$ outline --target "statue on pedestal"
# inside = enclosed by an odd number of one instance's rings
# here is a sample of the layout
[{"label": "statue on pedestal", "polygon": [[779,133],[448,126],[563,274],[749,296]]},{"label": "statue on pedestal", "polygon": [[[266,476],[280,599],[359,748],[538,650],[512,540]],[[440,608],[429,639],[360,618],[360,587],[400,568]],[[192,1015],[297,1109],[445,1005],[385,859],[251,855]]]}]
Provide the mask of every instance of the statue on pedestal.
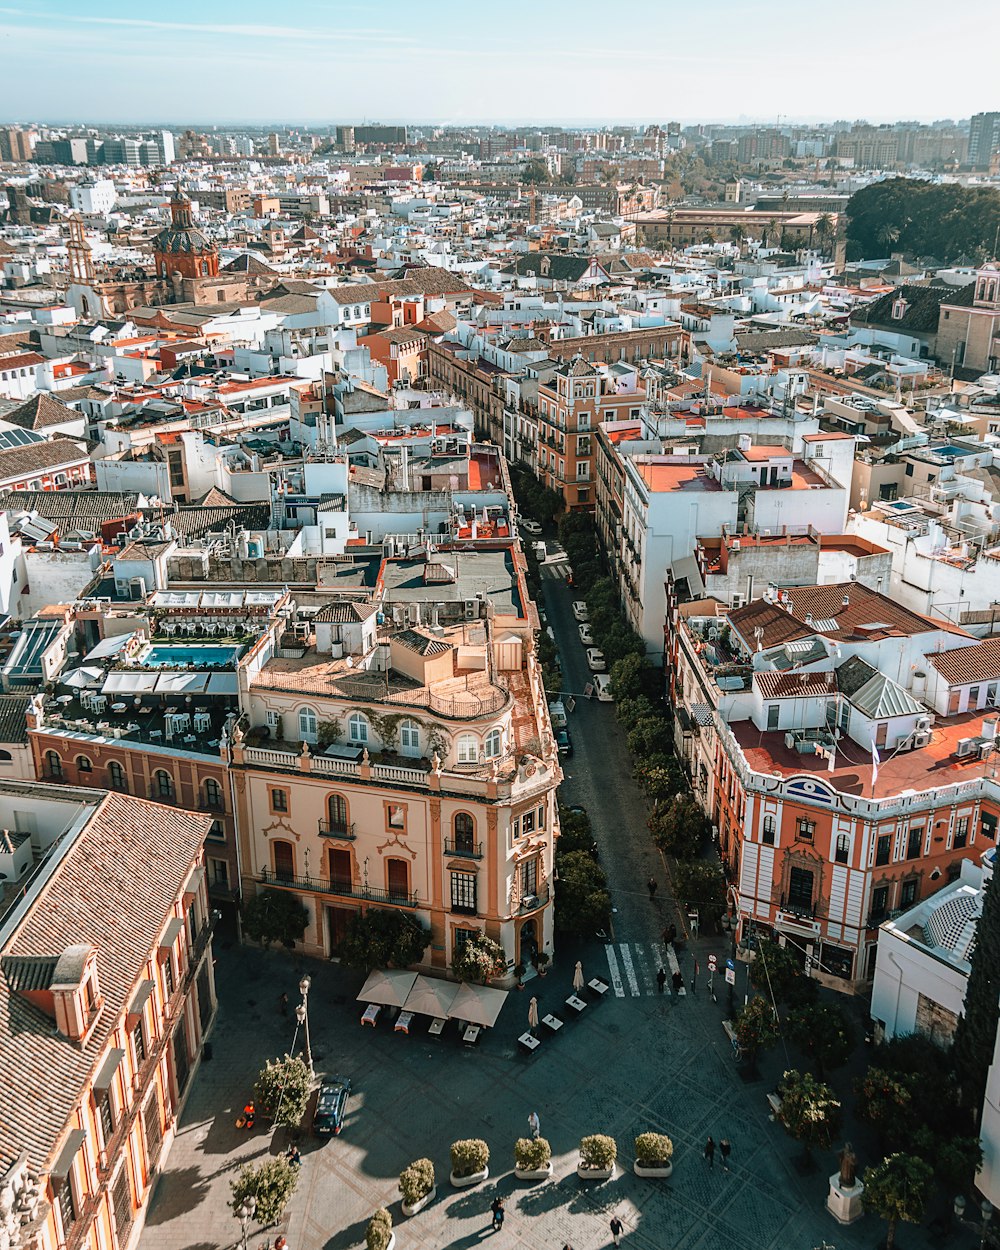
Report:
[{"label": "statue on pedestal", "polygon": [[856,1184],[856,1169],[857,1159],[850,1142],[846,1142],[839,1156],[840,1166],[839,1183],[845,1189],[851,1189]]}]

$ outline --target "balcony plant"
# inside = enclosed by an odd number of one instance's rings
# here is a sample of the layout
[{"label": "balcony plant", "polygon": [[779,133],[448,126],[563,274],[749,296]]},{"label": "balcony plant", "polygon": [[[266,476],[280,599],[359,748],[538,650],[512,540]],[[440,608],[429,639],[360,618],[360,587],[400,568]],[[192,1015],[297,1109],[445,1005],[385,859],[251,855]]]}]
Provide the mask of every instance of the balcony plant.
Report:
[{"label": "balcony plant", "polygon": [[488,1179],[489,1173],[488,1165],[490,1154],[488,1144],[480,1139],[466,1139],[454,1142],[450,1148],[451,1166],[450,1182],[453,1186],[463,1188],[478,1184]]},{"label": "balcony plant", "polygon": [[521,1138],[516,1141],[514,1150],[515,1160],[515,1175],[517,1179],[534,1181],[547,1179],[552,1175],[551,1146],[545,1138]]},{"label": "balcony plant", "polygon": [[415,1215],[432,1201],[436,1195],[435,1176],[433,1162],[425,1157],[412,1162],[400,1175],[399,1188],[403,1199],[402,1206],[403,1214],[409,1217]]},{"label": "balcony plant", "polygon": [[518,962],[513,969],[514,973],[517,978],[516,987],[519,991],[524,989],[523,978],[527,970],[526,965],[522,962]]},{"label": "balcony plant", "polygon": [[546,976],[547,966],[550,961],[549,955],[544,952],[538,952],[534,958],[534,963],[539,975],[543,977]]},{"label": "balcony plant", "polygon": [[395,1244],[395,1234],[392,1227],[392,1216],[386,1208],[380,1208],[371,1216],[366,1229],[366,1244],[367,1250],[392,1250]]},{"label": "balcony plant", "polygon": [[613,1176],[617,1154],[617,1145],[612,1137],[601,1134],[594,1134],[582,1138],[579,1152],[580,1156],[576,1172],[581,1179],[592,1180],[607,1180]]},{"label": "balcony plant", "polygon": [[673,1142],[668,1136],[652,1132],[645,1132],[635,1137],[635,1160],[633,1168],[636,1175],[649,1178],[668,1178],[672,1173]]}]

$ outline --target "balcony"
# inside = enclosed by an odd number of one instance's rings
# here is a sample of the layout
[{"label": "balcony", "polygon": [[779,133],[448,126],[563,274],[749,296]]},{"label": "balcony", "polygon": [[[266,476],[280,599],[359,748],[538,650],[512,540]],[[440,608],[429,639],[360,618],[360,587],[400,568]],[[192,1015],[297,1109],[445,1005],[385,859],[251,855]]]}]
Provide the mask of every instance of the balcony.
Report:
[{"label": "balcony", "polygon": [[515,914],[521,916],[540,909],[549,902],[549,886],[547,882],[540,885],[534,894],[525,895],[517,903]]},{"label": "balcony", "polygon": [[280,888],[297,889],[395,906],[414,908],[419,904],[415,894],[350,883],[333,881],[321,878],[280,875],[265,869],[260,872],[258,879],[261,884]]},{"label": "balcony", "polygon": [[803,919],[812,919],[816,917],[817,909],[816,902],[807,900],[787,898],[782,895],[780,906],[781,910]]},{"label": "balcony", "polygon": [[355,823],[333,822],[326,820],[319,820],[318,825],[320,836],[341,840],[352,841],[356,840]]},{"label": "balcony", "polygon": [[482,843],[465,840],[456,841],[452,839],[446,839],[444,845],[445,854],[470,859],[481,860],[483,856]]}]

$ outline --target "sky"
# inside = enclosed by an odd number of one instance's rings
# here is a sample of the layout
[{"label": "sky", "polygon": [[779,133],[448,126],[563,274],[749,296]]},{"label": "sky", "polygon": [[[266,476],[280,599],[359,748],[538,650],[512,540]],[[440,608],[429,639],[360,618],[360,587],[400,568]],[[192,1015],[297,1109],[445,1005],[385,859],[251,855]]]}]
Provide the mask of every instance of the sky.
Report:
[{"label": "sky", "polygon": [[1000,82],[983,68],[977,49],[995,45],[1000,26],[997,0],[958,0],[942,10],[939,0],[848,0],[818,7],[787,0],[512,0],[484,5],[481,0],[379,0],[363,4],[353,0],[173,0],[158,6],[123,0],[0,0],[0,118],[6,121],[313,125],[362,120],[463,125],[496,123],[605,124],[620,122],[705,121],[932,120],[1000,108]]}]

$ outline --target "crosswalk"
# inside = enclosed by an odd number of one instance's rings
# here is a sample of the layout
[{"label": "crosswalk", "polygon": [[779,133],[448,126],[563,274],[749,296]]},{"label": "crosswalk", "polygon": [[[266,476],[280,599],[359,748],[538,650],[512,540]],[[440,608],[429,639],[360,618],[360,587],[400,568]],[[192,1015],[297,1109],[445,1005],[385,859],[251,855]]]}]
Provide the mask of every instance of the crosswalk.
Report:
[{"label": "crosswalk", "polygon": [[565,581],[570,571],[570,565],[568,560],[564,558],[558,559],[555,558],[540,565],[540,578],[548,580],[560,580]]},{"label": "crosswalk", "polygon": [[[674,973],[680,970],[676,954],[672,945],[667,945],[662,942],[639,943],[620,942],[606,944],[605,951],[608,962],[609,982],[616,997],[637,997],[660,994],[656,982],[656,975],[661,966],[668,974],[668,983]],[[679,993],[683,996],[687,991],[682,987]]]}]

